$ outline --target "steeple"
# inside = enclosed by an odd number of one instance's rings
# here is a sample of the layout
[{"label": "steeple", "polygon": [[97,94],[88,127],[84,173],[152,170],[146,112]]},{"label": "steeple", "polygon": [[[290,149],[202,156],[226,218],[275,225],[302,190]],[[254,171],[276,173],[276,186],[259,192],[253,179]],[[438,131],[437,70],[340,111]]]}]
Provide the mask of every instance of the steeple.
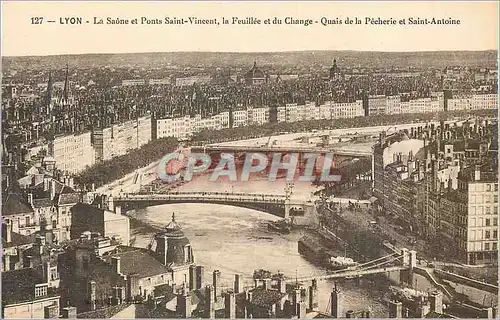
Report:
[{"label": "steeple", "polygon": [[63,95],[63,104],[67,104],[68,102],[68,64],[66,64],[66,68],[65,79]]}]

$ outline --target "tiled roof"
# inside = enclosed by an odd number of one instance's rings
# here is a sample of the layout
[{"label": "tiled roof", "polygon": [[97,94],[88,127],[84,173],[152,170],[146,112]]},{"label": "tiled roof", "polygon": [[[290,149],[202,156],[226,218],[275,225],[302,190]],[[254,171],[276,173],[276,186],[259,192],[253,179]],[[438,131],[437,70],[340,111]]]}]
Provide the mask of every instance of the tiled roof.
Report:
[{"label": "tiled roof", "polygon": [[53,204],[51,200],[47,198],[43,198],[41,199],[34,199],[33,202],[33,207],[38,208],[42,208],[51,207],[52,205]]},{"label": "tiled roof", "polygon": [[20,195],[12,193],[11,193],[9,194],[8,194],[3,203],[2,210],[2,216],[3,216],[26,213],[32,213],[34,212],[30,205],[28,204],[26,200],[21,197]]},{"label": "tiled roof", "polygon": [[11,242],[8,243],[6,242],[4,232],[2,232],[2,247],[4,248],[8,248],[20,246],[29,244],[33,243],[33,241],[31,237],[20,234],[19,233],[11,232]]},{"label": "tiled roof", "polygon": [[111,263],[111,257],[121,257],[121,273],[126,274],[135,274],[139,278],[149,277],[162,274],[169,273],[170,269],[154,258],[153,253],[145,249],[120,246],[121,252],[107,256],[105,258],[107,262]]},{"label": "tiled roof", "polygon": [[260,287],[253,290],[252,300],[252,304],[257,305],[255,306],[263,307],[267,308],[280,301],[286,294],[280,292],[276,290],[270,290],[264,289]]},{"label": "tiled roof", "polygon": [[[59,205],[66,204],[75,204],[79,202],[80,202],[80,194],[77,193],[73,191],[73,193],[64,193],[59,195],[58,199],[58,203]],[[64,191],[66,188],[62,190]]]},{"label": "tiled roof", "polygon": [[35,284],[39,284],[43,283],[42,270],[43,266],[39,266],[34,268],[25,268],[6,272],[2,272],[2,302],[5,304],[12,304],[34,300],[34,293]]},{"label": "tiled roof", "polygon": [[133,304],[131,303],[125,303],[119,305],[107,307],[107,308],[77,314],[77,318],[94,319],[103,319],[110,318],[129,307]]}]

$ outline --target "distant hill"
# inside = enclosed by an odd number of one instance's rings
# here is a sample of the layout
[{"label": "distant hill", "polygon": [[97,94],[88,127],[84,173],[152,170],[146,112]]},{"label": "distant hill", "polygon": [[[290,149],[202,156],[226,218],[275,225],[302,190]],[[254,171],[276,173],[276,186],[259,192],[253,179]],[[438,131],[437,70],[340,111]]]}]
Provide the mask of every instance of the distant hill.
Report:
[{"label": "distant hill", "polygon": [[255,60],[261,66],[270,65],[297,68],[330,65],[335,57],[339,66],[382,67],[380,68],[391,67],[441,68],[459,65],[472,67],[477,66],[496,68],[497,60],[497,51],[447,51],[425,52],[383,52],[349,51],[309,51],[287,52],[245,53],[197,52],[151,53],[97,54],[18,57],[2,57],[2,65],[5,69],[24,70],[37,70],[51,68],[61,68],[68,62],[72,68],[119,67],[125,66],[149,68],[161,68],[170,65],[198,67],[250,67]]}]

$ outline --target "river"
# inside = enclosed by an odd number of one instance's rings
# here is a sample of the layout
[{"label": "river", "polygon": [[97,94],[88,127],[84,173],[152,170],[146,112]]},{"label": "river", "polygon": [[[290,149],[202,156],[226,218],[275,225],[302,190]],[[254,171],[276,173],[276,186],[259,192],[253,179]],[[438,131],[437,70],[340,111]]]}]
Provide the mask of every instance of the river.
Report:
[{"label": "river", "polygon": [[[298,254],[297,241],[304,231],[296,230],[288,235],[281,235],[268,231],[266,222],[279,219],[272,215],[253,210],[228,206],[205,204],[176,204],[153,207],[141,210],[135,214],[136,218],[158,227],[164,226],[170,221],[172,212],[175,212],[177,221],[192,244],[196,263],[205,267],[205,282],[211,281],[211,273],[217,269],[221,271],[223,285],[232,287],[235,272],[242,274],[247,285],[251,285],[253,271],[257,269],[265,269],[274,273],[279,271],[290,277],[300,277],[325,274],[324,270],[311,264]],[[351,309],[356,311],[370,308],[373,316],[378,317],[387,317],[388,312],[384,302],[378,301],[381,297],[380,293],[366,281],[360,286],[352,280],[338,284],[344,294],[343,308],[344,312]],[[334,285],[334,281],[318,281],[320,311],[325,311],[329,301],[329,293]],[[136,246],[145,247],[151,240],[151,235],[137,234]]]}]

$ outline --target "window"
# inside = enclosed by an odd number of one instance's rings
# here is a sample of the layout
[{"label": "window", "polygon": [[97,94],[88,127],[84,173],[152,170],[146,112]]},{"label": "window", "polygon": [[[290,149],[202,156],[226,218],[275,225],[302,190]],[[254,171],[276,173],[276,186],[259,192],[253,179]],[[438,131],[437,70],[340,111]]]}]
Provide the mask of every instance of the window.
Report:
[{"label": "window", "polygon": [[497,243],[495,242],[493,243],[492,244],[492,250],[497,250]]},{"label": "window", "polygon": [[498,218],[493,218],[493,226],[497,226],[498,224]]},{"label": "window", "polygon": [[489,243],[485,243],[484,245],[484,249],[485,251],[489,251],[490,249],[490,244]]},{"label": "window", "polygon": [[492,185],[488,184],[486,186],[486,191],[491,191],[491,186]]},{"label": "window", "polygon": [[495,240],[498,236],[498,230],[494,230],[493,233],[493,237]]},{"label": "window", "polygon": [[43,286],[36,286],[35,289],[35,298],[36,298],[47,295],[47,286],[45,285]]},{"label": "window", "polygon": [[490,231],[485,231],[485,239],[490,239]]},{"label": "window", "polygon": [[486,218],[488,219],[485,219],[485,226],[490,226],[490,219]]},{"label": "window", "polygon": [[31,217],[27,216],[25,218],[25,225],[28,226],[30,225],[30,218]]}]

